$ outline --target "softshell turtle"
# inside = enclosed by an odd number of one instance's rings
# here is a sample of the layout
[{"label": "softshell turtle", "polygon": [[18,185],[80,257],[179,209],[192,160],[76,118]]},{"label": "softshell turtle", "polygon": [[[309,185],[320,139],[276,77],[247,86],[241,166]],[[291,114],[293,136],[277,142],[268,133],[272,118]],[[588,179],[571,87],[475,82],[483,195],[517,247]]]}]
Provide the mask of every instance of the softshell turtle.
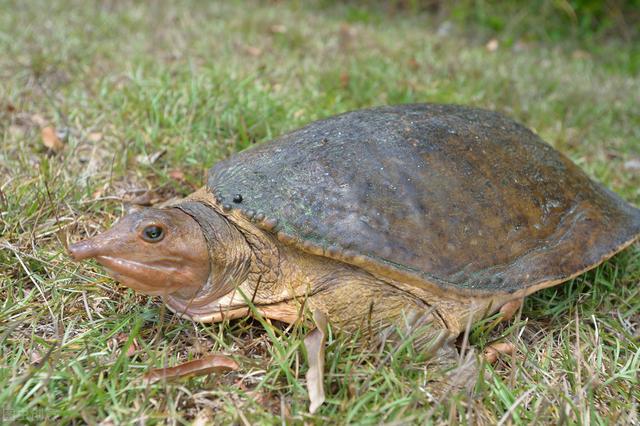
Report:
[{"label": "softshell turtle", "polygon": [[163,295],[170,310],[197,321],[212,322],[249,315],[249,302],[266,317],[289,322],[297,321],[304,307],[324,313],[335,327],[353,331],[365,325],[376,332],[405,323],[407,318],[427,318],[434,330],[444,330],[456,337],[472,321],[500,310],[511,311],[524,296],[570,279],[594,267],[637,240],[640,234],[640,211],[586,175],[578,167],[528,129],[498,113],[454,105],[417,104],[374,108],[350,112],[319,121],[279,138],[238,153],[211,168],[206,186],[179,202],[161,209],[148,208],[125,216],[107,232],[68,247],[74,259],[96,258],[120,283],[149,295]]}]

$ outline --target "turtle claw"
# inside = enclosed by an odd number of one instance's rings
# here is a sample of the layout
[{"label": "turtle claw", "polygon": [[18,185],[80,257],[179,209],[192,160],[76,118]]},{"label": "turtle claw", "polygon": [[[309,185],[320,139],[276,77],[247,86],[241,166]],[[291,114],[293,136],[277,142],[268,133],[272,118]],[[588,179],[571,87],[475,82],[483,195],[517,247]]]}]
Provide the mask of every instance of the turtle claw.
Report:
[{"label": "turtle claw", "polygon": [[486,361],[490,364],[494,364],[497,360],[501,354],[510,355],[514,354],[515,347],[512,343],[504,342],[494,343],[490,345],[485,349],[484,356]]},{"label": "turtle claw", "polygon": [[503,305],[500,309],[501,321],[510,321],[515,315],[521,307],[524,299],[516,299],[508,302]]}]

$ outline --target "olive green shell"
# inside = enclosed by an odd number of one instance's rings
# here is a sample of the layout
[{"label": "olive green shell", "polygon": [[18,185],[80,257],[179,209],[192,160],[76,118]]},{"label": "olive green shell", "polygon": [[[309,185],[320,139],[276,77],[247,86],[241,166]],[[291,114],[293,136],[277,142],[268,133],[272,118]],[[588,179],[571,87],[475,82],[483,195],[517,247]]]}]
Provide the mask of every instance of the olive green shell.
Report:
[{"label": "olive green shell", "polygon": [[208,187],[227,212],[235,209],[281,240],[302,250],[347,262],[376,273],[413,283],[468,294],[512,293],[525,288],[560,282],[596,265],[630,243],[640,235],[640,212],[603,186],[589,179],[579,168],[525,127],[495,112],[459,106],[422,104],[374,108],[347,113],[316,122],[272,141],[250,148],[216,164],[210,171]]}]

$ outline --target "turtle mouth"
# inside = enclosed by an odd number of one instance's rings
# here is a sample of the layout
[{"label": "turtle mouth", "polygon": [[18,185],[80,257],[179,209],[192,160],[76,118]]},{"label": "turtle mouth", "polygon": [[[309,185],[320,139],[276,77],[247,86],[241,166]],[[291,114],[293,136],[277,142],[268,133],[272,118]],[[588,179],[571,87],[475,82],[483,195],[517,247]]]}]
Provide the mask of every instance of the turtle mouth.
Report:
[{"label": "turtle mouth", "polygon": [[104,255],[95,256],[96,261],[105,267],[110,276],[123,285],[145,294],[153,296],[165,296],[176,290],[167,286],[167,277],[178,272],[174,268],[168,265],[171,259],[158,259],[151,265],[146,262],[144,263],[122,258]]},{"label": "turtle mouth", "polygon": [[167,292],[156,288],[151,288],[147,285],[136,279],[119,273],[105,266],[105,268],[109,276],[122,285],[135,291],[149,296],[166,296]]}]

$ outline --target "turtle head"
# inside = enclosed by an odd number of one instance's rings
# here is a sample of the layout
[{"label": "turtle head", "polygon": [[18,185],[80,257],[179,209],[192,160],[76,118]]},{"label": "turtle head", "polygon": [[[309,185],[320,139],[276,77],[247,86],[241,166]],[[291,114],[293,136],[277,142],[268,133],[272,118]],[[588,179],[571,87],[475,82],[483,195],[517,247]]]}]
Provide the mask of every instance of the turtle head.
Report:
[{"label": "turtle head", "polygon": [[199,225],[191,216],[176,208],[161,209],[147,208],[124,216],[109,230],[92,238],[70,245],[69,252],[75,260],[94,258],[107,269],[112,277],[124,285],[145,294],[166,296],[172,294],[188,297],[195,295],[207,282],[210,272],[210,263],[206,240]]}]

